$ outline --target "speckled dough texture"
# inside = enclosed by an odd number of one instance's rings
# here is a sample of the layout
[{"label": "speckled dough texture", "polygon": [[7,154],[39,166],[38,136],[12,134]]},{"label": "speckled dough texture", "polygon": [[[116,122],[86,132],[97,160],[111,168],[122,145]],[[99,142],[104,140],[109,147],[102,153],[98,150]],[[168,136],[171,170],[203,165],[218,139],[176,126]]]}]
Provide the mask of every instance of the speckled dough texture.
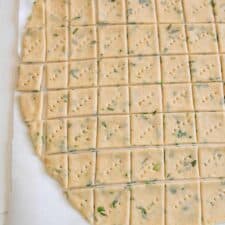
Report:
[{"label": "speckled dough texture", "polygon": [[225,66],[225,0],[35,0],[33,7],[33,11],[27,22],[22,43],[21,63],[19,68],[18,83],[19,99],[22,116],[28,127],[28,132],[36,153],[43,162],[49,175],[58,181],[72,206],[92,225],[213,225],[225,222],[225,108],[224,100]]}]

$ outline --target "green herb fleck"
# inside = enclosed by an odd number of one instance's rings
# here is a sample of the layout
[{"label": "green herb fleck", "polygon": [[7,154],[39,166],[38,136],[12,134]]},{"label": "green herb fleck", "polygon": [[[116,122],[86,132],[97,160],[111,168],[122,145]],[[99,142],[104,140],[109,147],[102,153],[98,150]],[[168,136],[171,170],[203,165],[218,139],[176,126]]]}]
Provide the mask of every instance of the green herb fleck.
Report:
[{"label": "green herb fleck", "polygon": [[147,210],[144,208],[140,206],[136,208],[139,209],[141,212],[143,218],[146,219],[147,217]]},{"label": "green herb fleck", "polygon": [[115,110],[111,107],[109,106],[108,105],[107,110],[112,111],[113,111]]},{"label": "green herb fleck", "polygon": [[177,130],[179,131],[176,133],[177,138],[181,138],[187,136],[187,133],[181,130]]},{"label": "green herb fleck", "polygon": [[197,162],[197,160],[193,160],[191,163],[192,167],[195,167]]},{"label": "green herb fleck", "polygon": [[159,171],[161,167],[160,163],[155,163],[153,166],[153,170],[157,172]]},{"label": "green herb fleck", "polygon": [[119,201],[115,199],[114,201],[113,199],[112,205],[111,203],[112,208],[116,208],[116,206],[118,202]]},{"label": "green herb fleck", "polygon": [[78,30],[78,28],[75,28],[72,33],[73,33],[73,36]]},{"label": "green herb fleck", "polygon": [[106,212],[104,207],[100,206],[97,208],[97,211],[100,215],[105,216],[107,216]]},{"label": "green herb fleck", "polygon": [[107,128],[107,125],[105,121],[101,121],[103,122],[101,123],[103,127]]}]

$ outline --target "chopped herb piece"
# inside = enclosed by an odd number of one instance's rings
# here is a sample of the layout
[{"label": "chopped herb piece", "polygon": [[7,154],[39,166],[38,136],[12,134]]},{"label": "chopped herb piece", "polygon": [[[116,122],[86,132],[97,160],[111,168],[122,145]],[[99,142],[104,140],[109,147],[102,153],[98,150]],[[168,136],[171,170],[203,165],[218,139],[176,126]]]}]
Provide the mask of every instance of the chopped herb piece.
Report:
[{"label": "chopped herb piece", "polygon": [[195,167],[197,162],[197,160],[193,160],[191,163],[192,167]]},{"label": "chopped herb piece", "polygon": [[154,115],[158,112],[156,110],[151,113]]},{"label": "chopped herb piece", "polygon": [[157,172],[159,171],[161,167],[160,163],[155,163],[153,166],[153,170]]},{"label": "chopped herb piece", "polygon": [[77,20],[81,18],[80,16],[77,16],[72,19],[73,20]]},{"label": "chopped herb piece", "polygon": [[76,28],[73,30],[73,34],[75,34],[78,30],[78,28]]},{"label": "chopped herb piece", "polygon": [[112,205],[111,203],[112,208],[116,208],[116,206],[118,202],[119,201],[115,199],[114,201],[113,199]]},{"label": "chopped herb piece", "polygon": [[79,70],[77,69],[72,69],[70,72],[70,74],[75,78],[79,78],[77,76],[77,72],[79,72]]},{"label": "chopped herb piece", "polygon": [[103,125],[101,126],[105,126],[103,127],[107,128],[107,125],[105,121],[104,120],[101,124]]},{"label": "chopped herb piece", "polygon": [[175,194],[177,191],[175,187],[170,187],[170,189],[169,189],[172,194]]},{"label": "chopped herb piece", "polygon": [[100,215],[104,216],[108,216],[107,215],[105,211],[105,208],[101,206],[100,205],[97,209],[97,211]]},{"label": "chopped herb piece", "polygon": [[98,41],[94,40],[89,43],[92,45],[93,45],[97,43],[97,42]]},{"label": "chopped herb piece", "polygon": [[54,37],[58,37],[59,35],[56,33],[53,34]]},{"label": "chopped herb piece", "polygon": [[111,107],[109,106],[108,105],[107,110],[112,111],[113,111],[115,110]]},{"label": "chopped herb piece", "polygon": [[146,219],[147,217],[147,210],[144,208],[140,206],[136,208],[139,209],[141,212],[143,218]]},{"label": "chopped herb piece", "polygon": [[187,133],[183,131],[179,130],[178,131],[176,134],[177,137],[180,138],[181,138],[187,135]]}]

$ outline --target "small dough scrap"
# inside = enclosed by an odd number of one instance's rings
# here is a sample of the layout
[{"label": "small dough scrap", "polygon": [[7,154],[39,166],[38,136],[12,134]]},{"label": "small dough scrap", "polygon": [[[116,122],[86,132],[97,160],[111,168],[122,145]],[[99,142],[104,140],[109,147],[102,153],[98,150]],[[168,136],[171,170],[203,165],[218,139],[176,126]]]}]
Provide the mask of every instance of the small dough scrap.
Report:
[{"label": "small dough scrap", "polygon": [[48,119],[52,118],[63,117],[67,116],[67,112],[68,96],[68,91],[66,90],[59,90],[55,91],[48,91],[47,94],[47,117]]},{"label": "small dough scrap", "polygon": [[156,149],[158,148],[153,148],[155,149],[136,149],[132,151],[132,181],[144,181],[159,180],[163,180],[164,178],[164,153],[162,148]]},{"label": "small dough scrap", "polygon": [[[99,37],[99,53],[100,57],[113,57],[126,56],[127,54],[127,38],[126,26],[124,25],[102,25],[98,27]],[[116,1],[114,2],[118,2],[120,1]]]},{"label": "small dough scrap", "polygon": [[214,0],[215,10],[215,17],[217,22],[225,22],[225,12],[224,14],[225,8],[225,0],[216,0],[215,2]]},{"label": "small dough scrap", "polygon": [[95,0],[71,0],[70,3],[70,23],[72,26],[77,25],[92,25],[96,23],[95,18]]},{"label": "small dough scrap", "polygon": [[139,25],[135,24],[137,25],[128,25],[128,35],[129,51],[128,49],[129,55],[142,55],[157,54],[159,53],[158,44],[157,28],[156,25]]},{"label": "small dough scrap", "polygon": [[92,59],[97,57],[97,43],[96,26],[83,26],[79,27],[71,27],[70,32],[70,59],[76,60],[77,59]]},{"label": "small dough scrap", "polygon": [[93,224],[94,218],[94,193],[93,189],[74,189],[72,190],[68,190],[67,193],[67,197],[71,204],[76,210],[80,212],[83,217],[91,224]]},{"label": "small dough scrap", "polygon": [[155,1],[153,0],[146,0],[142,1],[138,0],[128,0],[127,3],[127,7],[128,7],[127,11],[128,17],[128,23],[154,23],[156,22],[155,5]]},{"label": "small dough scrap", "polygon": [[135,225],[139,224],[144,225],[164,225],[164,219],[165,221],[164,214],[164,185],[162,184],[149,184],[147,185],[137,185],[133,186],[132,191],[131,200],[132,198],[131,213],[131,225]]},{"label": "small dough scrap", "polygon": [[163,94],[164,98],[163,102],[164,106],[164,111],[169,112],[177,112],[192,111],[194,110],[193,105],[192,92],[192,88],[191,84],[166,84],[164,85],[163,86]]},{"label": "small dough scrap", "polygon": [[225,146],[223,145],[213,145],[211,146],[203,146],[199,147],[200,168],[200,171],[201,177],[225,177]]},{"label": "small dough scrap", "polygon": [[63,27],[50,27],[47,31],[47,38],[46,36],[47,42],[47,61],[60,61],[67,60],[68,58],[68,29]]},{"label": "small dough scrap", "polygon": [[214,180],[210,181],[210,180],[206,181],[202,181],[201,185],[202,199],[203,222],[202,224],[205,225],[223,224],[225,220],[224,210],[225,206],[225,180]]},{"label": "small dough scrap", "polygon": [[145,85],[141,86],[132,86],[131,89],[130,94],[130,98],[131,112],[134,113],[146,113],[161,112],[162,110],[162,96],[161,85]]},{"label": "small dough scrap", "polygon": [[161,113],[156,113],[149,114],[143,113],[141,114],[136,114],[132,115],[132,122],[131,120],[132,127],[131,131],[132,135],[132,145],[159,145],[163,144],[163,117]]},{"label": "small dough scrap", "polygon": [[182,4],[181,0],[156,0],[157,5],[158,13],[159,18],[158,19],[160,23],[181,23],[184,21],[184,17],[183,13]]},{"label": "small dough scrap", "polygon": [[197,0],[199,1],[193,0],[184,0],[184,8],[186,19],[188,23],[197,23],[195,22],[203,23],[207,23],[214,22],[214,17],[213,12],[212,1],[208,0]]},{"label": "small dough scrap", "polygon": [[19,76],[17,86],[17,90],[22,91],[40,91],[41,87],[42,80],[43,76],[43,64],[21,64],[19,68]]},{"label": "small dough scrap", "polygon": [[52,155],[47,155],[44,157],[44,161],[45,167],[50,176],[52,176],[54,179],[58,181],[60,185],[62,185],[63,188],[67,188],[68,180],[68,158],[67,154],[56,154]]},{"label": "small dough scrap", "polygon": [[98,2],[98,22],[103,24],[107,23],[111,24],[115,23],[116,24],[121,23],[125,23],[126,21],[126,0],[121,0],[117,1],[113,0],[112,1],[106,0],[97,0]]},{"label": "small dough scrap", "polygon": [[92,149],[96,148],[96,134],[97,122],[96,117],[80,117],[82,118],[78,118],[68,119],[68,147],[69,151],[72,151],[86,149]]},{"label": "small dough scrap", "polygon": [[194,113],[167,113],[169,114],[165,114],[165,118],[164,122],[165,126],[165,144],[178,144],[191,143],[195,143],[196,141],[196,132],[195,117]]},{"label": "small dough scrap", "polygon": [[224,97],[223,84],[221,83],[214,82],[212,83],[198,83],[193,85],[194,98],[195,106],[195,110],[198,111],[223,111],[224,109]]},{"label": "small dough scrap", "polygon": [[83,89],[79,89],[71,90],[69,92],[69,101],[68,114],[69,116],[88,115],[95,115],[97,112],[97,89],[95,88],[87,88]]},{"label": "small dough scrap", "polygon": [[99,188],[95,190],[95,225],[101,225],[105,224],[110,225],[129,225],[130,197],[130,191],[126,189],[123,187],[106,187],[102,188]]},{"label": "small dough scrap", "polygon": [[218,27],[218,34],[219,44],[220,52],[221,52],[225,53],[225,42],[224,44],[225,40],[224,42],[225,38],[225,24],[219,24],[217,25]]},{"label": "small dough scrap", "polygon": [[190,71],[189,67],[188,56],[182,55],[172,55],[168,56],[161,56],[162,58],[162,76],[163,82],[168,83],[191,82],[190,81]]},{"label": "small dough scrap", "polygon": [[180,225],[182,222],[182,225],[201,225],[201,212],[200,189],[200,183],[197,181],[185,181],[179,182],[178,180],[177,182],[173,182],[169,183],[166,184],[166,198],[167,202],[166,203],[166,224],[169,225]]},{"label": "small dough scrap", "polygon": [[68,13],[69,5],[69,1],[65,0],[46,0],[46,14],[47,26],[50,27],[56,26],[58,27],[67,26],[69,17],[68,18],[69,11]]},{"label": "small dough scrap", "polygon": [[46,87],[49,89],[60,89],[67,88],[68,78],[68,63],[66,62],[60,62],[56,63],[47,63],[46,68]]},{"label": "small dough scrap", "polygon": [[96,183],[99,184],[123,183],[129,182],[130,180],[130,169],[131,171],[130,164],[130,151],[128,150],[104,150],[106,151],[101,151],[97,153],[97,162],[96,168],[97,166],[96,175]]},{"label": "small dough scrap", "polygon": [[32,63],[39,62],[44,62],[45,60],[46,45],[45,36],[45,29],[43,28],[27,28],[25,32],[23,37],[22,54],[22,62],[34,62]]},{"label": "small dough scrap", "polygon": [[118,115],[115,115],[111,116],[101,116],[99,117],[98,130],[98,147],[102,148],[107,147],[125,147],[130,145],[130,125],[129,116],[123,115],[122,116]]},{"label": "small dough scrap", "polygon": [[222,79],[221,78],[220,57],[217,55],[191,55],[189,59],[191,75],[192,77],[192,81],[195,82],[202,82],[209,81],[207,82],[215,81],[219,81]]},{"label": "small dough scrap", "polygon": [[130,82],[133,84],[138,84],[155,83],[159,83],[161,82],[160,67],[160,58],[157,56],[151,56],[149,57],[135,57],[129,58],[129,64]]},{"label": "small dough scrap", "polygon": [[32,92],[34,93],[28,92],[30,93],[25,93],[21,94],[19,98],[20,108],[24,121],[27,122],[37,120],[41,120],[42,116],[43,104],[43,94],[40,92]]},{"label": "small dough scrap", "polygon": [[161,24],[160,26],[159,24],[160,48],[162,53],[167,54],[172,54],[181,53],[183,54],[188,52],[187,47],[186,41],[186,37],[184,25],[178,24]]},{"label": "small dough scrap", "polygon": [[166,147],[165,149],[165,153],[166,173],[166,178],[169,179],[182,179],[193,178],[197,178],[199,177],[198,164],[198,154],[197,147],[193,146],[182,147],[178,146],[172,146],[170,147]]},{"label": "small dough scrap", "polygon": [[197,123],[198,131],[197,129],[198,135],[198,141],[201,143],[218,143],[225,140],[225,112],[199,112],[201,113],[197,113]]},{"label": "small dough scrap", "polygon": [[97,84],[97,61],[95,60],[87,60],[83,61],[78,61],[70,62],[69,77],[69,87],[73,88],[75,87],[79,87],[96,86]]},{"label": "small dough scrap", "polygon": [[69,179],[68,184],[69,188],[82,187],[88,187],[94,184],[95,180],[95,168],[96,164],[95,159],[95,153],[93,152],[85,152],[87,153],[70,154],[69,157]]},{"label": "small dough scrap", "polygon": [[26,27],[32,27],[30,28],[39,27],[43,27],[45,23],[45,11],[44,0],[36,0],[33,4],[32,11],[32,15],[29,16],[31,17],[29,17],[27,22]]},{"label": "small dough scrap", "polygon": [[125,87],[122,86],[118,87],[101,87],[99,90],[99,99],[98,97],[99,103],[99,108],[98,112],[101,114],[109,114],[124,113],[128,113],[129,111],[129,91],[128,87]]},{"label": "small dough scrap", "polygon": [[62,120],[56,119],[58,120],[47,120],[46,123],[46,153],[49,154],[56,153],[60,153],[67,152],[67,121],[64,119],[60,119]]},{"label": "small dough scrap", "polygon": [[216,29],[214,24],[210,23],[208,24],[188,24],[187,27],[187,37],[189,49],[190,54],[191,53],[217,53],[218,51],[218,46],[217,42]]},{"label": "small dough scrap", "polygon": [[45,134],[44,125],[45,125],[43,121],[41,120],[37,120],[39,121],[32,121],[27,123],[28,128],[30,137],[36,154],[41,158],[43,153],[43,151],[45,147]]},{"label": "small dough scrap", "polygon": [[102,85],[120,85],[127,84],[128,82],[128,59],[126,58],[112,58],[108,59],[100,59],[99,64],[99,84]]}]

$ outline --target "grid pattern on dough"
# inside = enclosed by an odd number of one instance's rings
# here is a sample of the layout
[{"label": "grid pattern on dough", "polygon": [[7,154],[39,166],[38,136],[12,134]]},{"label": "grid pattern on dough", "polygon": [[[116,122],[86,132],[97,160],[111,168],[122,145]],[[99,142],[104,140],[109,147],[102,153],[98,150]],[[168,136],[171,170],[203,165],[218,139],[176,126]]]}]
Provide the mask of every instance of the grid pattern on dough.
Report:
[{"label": "grid pattern on dough", "polygon": [[[18,86],[22,114],[28,126],[30,135],[36,151],[44,162],[47,170],[64,188],[71,203],[92,224],[99,225],[108,224],[136,225],[140,220],[142,224],[176,225],[181,220],[183,225],[208,225],[225,220],[225,216],[214,209],[224,208],[225,192],[224,180],[225,176],[225,110],[224,106],[225,78],[225,0],[41,0],[37,0],[34,5],[32,15],[28,21],[23,40],[22,60],[19,71]],[[209,217],[211,211],[215,212]]]}]

